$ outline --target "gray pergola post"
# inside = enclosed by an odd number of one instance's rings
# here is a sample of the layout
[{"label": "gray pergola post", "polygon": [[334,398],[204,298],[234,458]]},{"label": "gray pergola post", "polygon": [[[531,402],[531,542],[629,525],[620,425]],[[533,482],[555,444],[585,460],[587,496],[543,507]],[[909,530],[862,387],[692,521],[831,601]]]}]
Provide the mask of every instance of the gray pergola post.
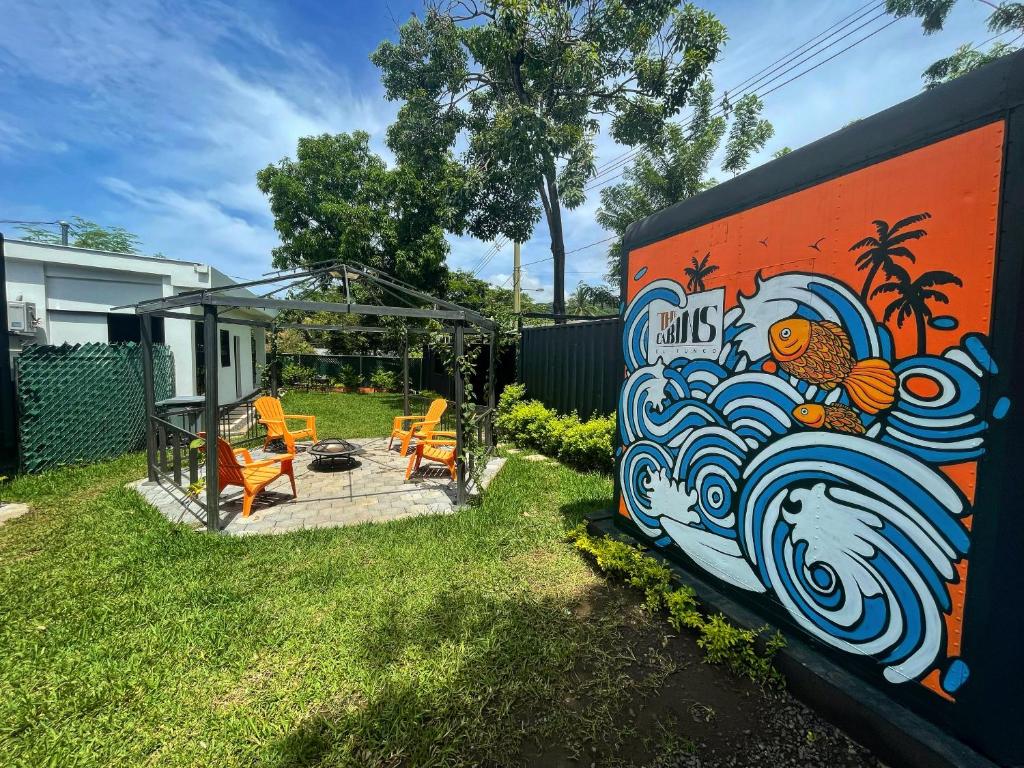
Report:
[{"label": "gray pergola post", "polygon": [[494,413],[496,406],[496,371],[497,337],[496,331],[491,331],[489,335],[489,364],[487,385],[488,391],[488,408],[490,412],[485,423],[485,437],[488,449],[494,448]]},{"label": "gray pergola post", "polygon": [[410,395],[409,378],[409,336],[408,331],[405,331],[403,341],[403,415],[410,416],[410,404],[409,399]]},{"label": "gray pergola post", "polygon": [[157,481],[156,456],[157,450],[155,425],[153,421],[155,414],[155,377],[153,359],[152,318],[149,314],[139,315],[143,376],[146,430],[147,476],[149,481],[153,482]]},{"label": "gray pergola post", "polygon": [[454,331],[454,390],[456,438],[456,474],[457,488],[456,501],[457,505],[465,504],[466,492],[466,470],[464,458],[464,441],[463,437],[464,425],[463,409],[464,397],[464,383],[461,368],[461,362],[464,352],[464,327],[462,321],[456,321]]},{"label": "gray pergola post", "polygon": [[272,326],[265,331],[270,334],[270,349],[268,369],[270,373],[270,393],[274,398],[278,397],[279,382],[278,381],[278,368],[277,349],[276,328]]},{"label": "gray pergola post", "polygon": [[219,410],[218,395],[219,367],[217,315],[216,305],[203,304],[204,357],[205,361],[205,410],[204,415],[206,439],[206,488],[207,530],[211,532],[219,532],[219,475],[218,460]]}]

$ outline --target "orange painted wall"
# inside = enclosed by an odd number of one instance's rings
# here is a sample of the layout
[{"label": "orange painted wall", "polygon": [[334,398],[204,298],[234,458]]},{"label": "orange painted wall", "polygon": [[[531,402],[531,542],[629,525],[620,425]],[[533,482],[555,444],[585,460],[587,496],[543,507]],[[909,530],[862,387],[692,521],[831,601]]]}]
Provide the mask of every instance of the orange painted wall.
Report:
[{"label": "orange painted wall", "polygon": [[[935,313],[955,316],[959,324],[955,330],[928,329],[926,352],[938,354],[957,343],[966,332],[990,334],[999,194],[1005,123],[998,121],[631,251],[628,257],[626,302],[651,281],[668,278],[686,285],[685,266],[709,253],[719,270],[706,279],[706,288],[726,287],[726,309],[736,305],[738,293],[753,293],[755,275],[769,276],[786,272],[805,272],[829,275],[859,292],[867,272],[857,270],[851,245],[865,237],[877,235],[873,221],[879,219],[891,224],[907,216],[928,211],[932,218],[915,226],[927,229],[927,236],[908,244],[918,260],[913,264],[897,260],[914,276],[926,270],[946,270],[961,278],[964,286],[943,286],[951,301]],[[953,609],[947,620],[949,656],[959,652],[968,562],[959,565],[961,581],[950,587]],[[893,336],[897,358],[916,353],[916,334],[912,318],[899,328],[894,317],[887,325]],[[973,504],[975,493],[977,461],[942,468]],[[881,321],[888,299],[884,294],[868,301],[875,317]],[[922,682],[943,697],[934,673]],[[640,281],[632,278],[645,268]],[[885,280],[880,273],[874,285]]]}]

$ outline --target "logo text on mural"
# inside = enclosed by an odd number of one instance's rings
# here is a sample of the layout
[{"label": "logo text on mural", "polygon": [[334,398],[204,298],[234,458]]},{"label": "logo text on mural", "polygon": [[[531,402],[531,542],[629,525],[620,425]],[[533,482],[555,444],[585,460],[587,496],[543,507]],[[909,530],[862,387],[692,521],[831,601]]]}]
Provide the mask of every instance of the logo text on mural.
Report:
[{"label": "logo text on mural", "polygon": [[650,359],[668,362],[680,357],[695,359],[717,359],[722,349],[725,288],[709,290],[685,295],[682,304],[677,306],[660,299],[653,301],[649,307],[648,339],[648,352]]}]

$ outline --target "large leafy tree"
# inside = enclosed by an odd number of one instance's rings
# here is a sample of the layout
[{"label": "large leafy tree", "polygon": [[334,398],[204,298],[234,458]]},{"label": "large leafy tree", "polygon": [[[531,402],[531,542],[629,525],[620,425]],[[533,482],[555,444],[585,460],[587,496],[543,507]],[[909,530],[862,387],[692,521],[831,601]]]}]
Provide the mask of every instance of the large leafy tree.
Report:
[{"label": "large leafy tree", "polygon": [[[949,56],[939,60],[928,67],[923,74],[926,83],[925,87],[930,88],[953,79],[1016,50],[1012,43],[1000,41],[995,43],[986,51],[979,50],[970,44],[960,46]],[[931,34],[942,29],[949,13],[957,0],[886,0],[887,11],[899,17],[912,16],[920,18],[925,34]],[[1018,2],[993,3],[988,0],[981,0],[993,8],[988,20],[988,30],[998,35],[1010,32],[1018,32],[1017,39],[1024,34],[1024,3]]]},{"label": "large leafy tree", "polygon": [[[87,248],[112,252],[134,254],[139,253],[140,237],[119,226],[103,226],[75,215],[69,223],[69,244],[76,247]],[[61,242],[60,234],[54,230],[36,226],[20,227],[23,239],[30,241],[57,244]]]},{"label": "large leafy tree", "polygon": [[485,240],[501,235],[516,240],[527,240],[543,214],[549,228],[554,266],[554,312],[561,315],[565,309],[563,209],[572,209],[584,203],[587,183],[594,173],[594,140],[603,119],[608,121],[612,138],[628,147],[657,140],[666,122],[686,104],[693,88],[717,57],[726,37],[724,27],[713,15],[690,4],[679,7],[675,0],[440,0],[429,8],[424,19],[413,18],[402,26],[397,42],[384,41],[371,58],[381,69],[388,98],[404,101],[388,142],[399,157],[418,158],[418,167],[457,165],[459,172],[459,229]]},{"label": "large leafy tree", "polygon": [[601,285],[591,285],[581,281],[569,297],[567,304],[567,314],[575,316],[589,316],[609,314],[615,313],[618,309],[619,298],[617,294],[607,286]]},{"label": "large leafy tree", "polygon": [[299,138],[295,160],[286,158],[259,171],[256,180],[261,191],[268,196],[282,245],[273,250],[274,265],[279,268],[316,265],[343,259],[378,268],[428,291],[444,280],[446,269],[444,263],[448,248],[445,238],[446,209],[442,207],[446,198],[431,186],[433,179],[422,177],[402,163],[390,168],[369,146],[368,133],[357,131],[350,134],[324,135]]},{"label": "large leafy tree", "polygon": [[728,132],[726,155],[722,170],[737,172],[745,168],[753,154],[760,150],[773,133],[771,124],[759,116],[763,105],[755,95],[744,96],[735,106],[735,114],[740,115],[730,126],[724,110],[715,109],[713,84],[709,78],[703,78],[693,90],[690,101],[692,112],[685,124],[674,122],[666,124],[661,141],[643,150],[626,170],[620,183],[601,189],[601,206],[597,213],[598,222],[617,236],[608,249],[609,278],[616,286],[619,280],[622,237],[631,224],[666,207],[704,191],[718,182],[708,174],[711,163]]}]

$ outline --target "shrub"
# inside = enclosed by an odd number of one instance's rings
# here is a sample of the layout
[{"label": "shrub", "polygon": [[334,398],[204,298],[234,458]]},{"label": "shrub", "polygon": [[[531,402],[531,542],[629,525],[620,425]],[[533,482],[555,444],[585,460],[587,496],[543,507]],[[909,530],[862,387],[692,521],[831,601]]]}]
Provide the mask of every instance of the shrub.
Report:
[{"label": "shrub", "polygon": [[613,439],[615,428],[615,416],[595,417],[585,422],[576,414],[560,415],[535,400],[526,400],[524,385],[514,384],[506,387],[499,399],[496,425],[504,438],[522,447],[535,449],[580,468],[610,472],[613,467]]},{"label": "shrub", "polygon": [[700,612],[694,590],[685,584],[673,589],[671,570],[633,546],[609,537],[593,538],[581,523],[568,537],[577,550],[590,556],[601,571],[643,592],[646,606],[652,611],[666,609],[669,622],[677,631],[684,627],[698,632],[697,644],[704,650],[707,662],[727,666],[734,674],[747,677],[762,685],[779,685],[782,679],[772,662],[775,655],[786,643],[779,632],[770,633],[767,626],[756,629],[744,629],[734,626],[721,614],[706,616]]},{"label": "shrub", "polygon": [[337,381],[342,386],[350,390],[354,390],[361,386],[361,380],[357,371],[350,364],[346,364],[341,367]]},{"label": "shrub", "polygon": [[397,376],[395,372],[381,367],[378,367],[371,376],[370,382],[375,389],[387,392],[397,389]]},{"label": "shrub", "polygon": [[303,384],[310,382],[316,373],[312,368],[294,363],[286,363],[281,370],[282,379],[285,383],[292,384],[302,383]]}]

